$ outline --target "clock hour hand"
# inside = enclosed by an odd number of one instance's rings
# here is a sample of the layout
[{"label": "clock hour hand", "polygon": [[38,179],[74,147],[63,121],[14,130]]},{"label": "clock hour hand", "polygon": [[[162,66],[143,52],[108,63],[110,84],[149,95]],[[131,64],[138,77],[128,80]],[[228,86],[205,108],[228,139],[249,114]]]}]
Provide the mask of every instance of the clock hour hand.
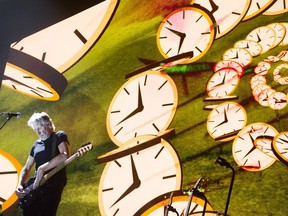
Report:
[{"label": "clock hour hand", "polygon": [[226,109],[224,109],[224,120],[220,123],[213,128],[215,128],[219,126],[228,122],[227,113],[226,114]]},{"label": "clock hour hand", "polygon": [[186,36],[186,34],[175,30],[167,27],[167,29],[174,33],[175,34],[180,37],[180,40],[178,50],[178,55],[180,51],[183,43]]},{"label": "clock hour hand", "polygon": [[121,200],[133,191],[139,187],[140,187],[141,183],[141,180],[139,178],[135,165],[132,155],[130,155],[131,161],[132,172],[133,182],[125,192],[116,200],[110,208],[112,207]]},{"label": "clock hour hand", "polygon": [[254,144],[254,140],[251,134],[249,133],[250,138],[252,142],[253,146],[249,151],[250,152],[246,152],[248,153],[242,158],[244,158],[250,154],[250,153],[256,149],[256,146]]},{"label": "clock hour hand", "polygon": [[130,118],[140,112],[143,111],[144,107],[142,97],[141,91],[140,84],[138,84],[138,103],[137,108],[128,115],[117,124],[118,125]]},{"label": "clock hour hand", "polygon": [[225,73],[223,78],[222,81],[214,86],[215,87],[225,84],[226,77],[226,73]]}]

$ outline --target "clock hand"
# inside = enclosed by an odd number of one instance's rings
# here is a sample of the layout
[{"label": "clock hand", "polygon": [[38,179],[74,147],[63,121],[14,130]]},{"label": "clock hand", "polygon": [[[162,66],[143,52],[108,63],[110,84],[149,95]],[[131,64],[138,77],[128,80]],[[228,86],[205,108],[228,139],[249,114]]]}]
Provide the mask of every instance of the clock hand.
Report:
[{"label": "clock hand", "polygon": [[137,108],[133,111],[127,116],[123,119],[116,125],[118,125],[130,118],[140,112],[143,111],[144,107],[142,97],[140,86],[140,84],[138,84],[138,103]]},{"label": "clock hand", "polygon": [[232,59],[238,59],[239,58],[238,51],[236,52],[236,56],[231,58]]},{"label": "clock hand", "polygon": [[224,121],[223,121],[214,127],[215,128],[219,126],[228,122],[227,113],[226,114],[226,109],[224,109]]},{"label": "clock hand", "polygon": [[261,42],[261,39],[258,33],[256,33],[257,35],[257,39],[258,39],[257,43]]},{"label": "clock hand", "polygon": [[280,138],[279,137],[280,140],[286,143],[288,143],[288,141],[284,139]]},{"label": "clock hand", "polygon": [[174,33],[175,34],[180,37],[180,41],[178,49],[178,55],[179,53],[183,43],[186,36],[186,34],[175,30],[173,29],[171,29],[167,27],[167,29]]},{"label": "clock hand", "polygon": [[244,158],[250,154],[250,153],[256,149],[256,146],[254,144],[254,140],[251,134],[249,132],[249,136],[252,142],[253,146],[249,151],[243,158]]},{"label": "clock hand", "polygon": [[211,12],[212,14],[217,11],[219,7],[217,6],[219,5],[215,5],[217,4],[213,1],[215,0],[209,0],[209,2],[212,8]]},{"label": "clock hand", "polygon": [[8,77],[4,75],[3,76],[3,80],[11,80],[11,81],[24,86],[31,89],[35,91],[39,91],[37,89],[33,88],[30,86],[26,85],[26,84],[14,79],[10,77]]},{"label": "clock hand", "polygon": [[133,182],[123,194],[112,204],[110,208],[114,206],[117,203],[129,194],[136,189],[140,187],[141,183],[141,180],[139,178],[135,165],[132,155],[130,155],[131,160],[132,174],[133,178]]}]

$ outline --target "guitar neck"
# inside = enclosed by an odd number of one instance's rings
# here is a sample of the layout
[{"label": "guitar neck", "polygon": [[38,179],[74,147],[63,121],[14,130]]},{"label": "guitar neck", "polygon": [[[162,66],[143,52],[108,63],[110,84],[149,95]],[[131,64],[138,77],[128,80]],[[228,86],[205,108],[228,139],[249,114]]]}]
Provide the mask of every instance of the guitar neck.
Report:
[{"label": "guitar neck", "polygon": [[48,172],[48,173],[44,175],[40,182],[40,186],[42,185],[49,179],[58,172],[65,167],[80,155],[77,153],[74,154],[63,162],[56,167],[52,170]]}]

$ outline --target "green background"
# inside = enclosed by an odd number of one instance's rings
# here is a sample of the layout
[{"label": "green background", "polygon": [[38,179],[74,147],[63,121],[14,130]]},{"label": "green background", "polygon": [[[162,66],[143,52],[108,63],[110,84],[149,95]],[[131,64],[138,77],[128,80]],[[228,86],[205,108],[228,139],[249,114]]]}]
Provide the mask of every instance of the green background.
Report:
[{"label": "green background", "polygon": [[[50,114],[58,130],[63,130],[68,133],[72,152],[76,151],[80,146],[88,141],[93,141],[94,149],[68,166],[68,183],[64,191],[62,200],[57,215],[100,215],[97,198],[99,181],[105,164],[97,165],[97,157],[118,147],[111,142],[106,129],[106,117],[108,108],[114,95],[124,82],[125,75],[144,66],[143,59],[147,62],[164,60],[157,48],[156,39],[157,30],[161,22],[167,14],[191,1],[166,1],[154,0],[142,1],[122,0],[111,23],[101,38],[89,52],[86,56],[64,74],[69,83],[64,93],[59,101],[53,102],[38,100],[3,87],[0,93],[1,111],[20,111],[23,115],[18,119],[12,119],[0,132],[1,149],[13,155],[23,166],[29,153],[30,147],[37,137],[33,131],[26,126],[27,121],[33,112],[39,112],[44,111]],[[287,166],[278,161],[266,170],[259,172],[247,172],[238,167],[234,160],[231,152],[232,142],[215,142],[209,135],[206,129],[206,121],[210,111],[202,110],[204,106],[210,104],[202,101],[207,95],[205,90],[207,81],[213,72],[207,71],[180,72],[170,73],[177,86],[179,97],[178,110],[169,128],[175,128],[176,134],[169,142],[175,147],[181,161],[183,173],[182,190],[189,190],[201,176],[205,178],[207,185],[205,195],[216,211],[224,211],[231,178],[231,170],[215,164],[216,158],[220,156],[226,159],[235,169],[235,180],[229,207],[229,215],[239,216],[256,215],[287,215],[288,207],[286,203],[288,186],[287,184],[288,174]],[[262,107],[252,98],[249,81],[253,74],[252,68],[256,66],[259,61],[270,55],[275,55],[288,47],[277,47],[253,59],[252,64],[246,69],[238,87],[234,93],[240,97],[237,101],[246,109],[248,119],[247,124],[258,122],[266,122],[272,125],[280,132],[288,130],[287,117],[287,108],[276,112],[269,108]],[[245,38],[248,33],[255,28],[275,22],[288,21],[287,13],[273,16],[260,16],[240,24],[228,34],[215,41],[208,53],[196,63],[214,63],[221,60],[223,53],[237,41]],[[279,90],[288,93],[286,86],[280,88],[271,80],[271,72],[268,76],[268,84]],[[6,117],[1,116],[3,123]],[[18,211],[14,215],[20,215]]]}]

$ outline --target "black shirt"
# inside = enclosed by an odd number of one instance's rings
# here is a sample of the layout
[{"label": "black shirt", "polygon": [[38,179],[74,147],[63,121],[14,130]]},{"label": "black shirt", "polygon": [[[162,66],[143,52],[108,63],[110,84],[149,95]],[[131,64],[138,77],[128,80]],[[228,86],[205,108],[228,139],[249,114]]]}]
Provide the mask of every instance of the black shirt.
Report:
[{"label": "black shirt", "polygon": [[[54,134],[51,134],[50,137],[43,141],[39,139],[35,141],[35,142],[32,147],[30,152],[30,156],[34,157],[36,172],[38,168],[38,167],[52,159],[52,148],[53,138]],[[56,139],[56,143],[55,152],[53,157],[54,157],[61,153],[59,152],[58,145],[64,141],[67,141],[69,144],[68,139],[66,133],[63,131],[57,131],[59,132],[55,132]],[[66,169],[65,167],[62,169],[52,177],[49,181],[55,180],[58,181],[66,181]]]}]

